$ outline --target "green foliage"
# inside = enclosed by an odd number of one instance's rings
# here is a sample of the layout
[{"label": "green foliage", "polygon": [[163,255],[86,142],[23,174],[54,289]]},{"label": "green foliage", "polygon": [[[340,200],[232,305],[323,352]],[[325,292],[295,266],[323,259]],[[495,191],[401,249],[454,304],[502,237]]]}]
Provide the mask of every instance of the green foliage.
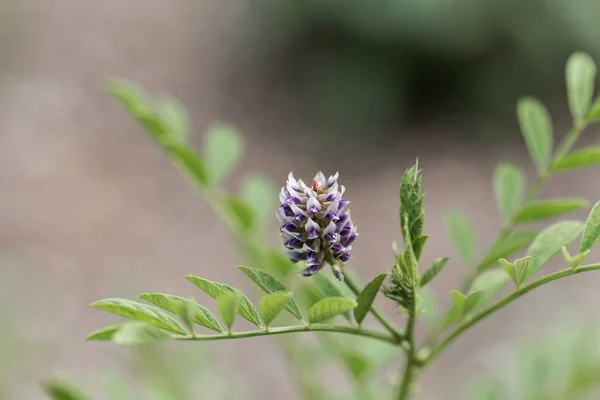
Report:
[{"label": "green foliage", "polygon": [[566,69],[566,75],[567,91],[570,109],[572,115],[575,119],[579,119],[585,116],[589,109],[594,92],[594,86],[597,74],[597,69],[593,59],[586,53],[580,52],[576,52],[568,58]]},{"label": "green foliage", "polygon": [[464,216],[457,212],[450,212],[446,218],[446,223],[447,227],[459,254],[463,260],[470,264],[474,263],[476,254],[476,234],[475,230],[470,223]]},{"label": "green foliage", "polygon": [[113,325],[102,328],[93,332],[87,336],[87,340],[94,341],[110,341],[116,332],[122,328],[123,324],[119,324],[117,325]]},{"label": "green foliage", "polygon": [[515,284],[519,288],[524,281],[527,275],[528,271],[532,264],[532,258],[529,256],[518,259],[513,264],[504,259],[500,259],[499,261],[505,271]]},{"label": "green foliage", "polygon": [[[140,298],[177,315],[181,315],[182,308],[186,308],[186,313],[188,312],[187,307],[189,301],[181,297],[159,293],[144,293],[139,296]],[[199,304],[195,304],[194,322],[205,327],[218,332],[224,331],[215,316],[207,309]]]},{"label": "green foliage", "polygon": [[531,157],[540,172],[545,170],[549,163],[551,158],[553,143],[552,123],[548,112],[544,105],[538,100],[530,97],[526,97],[519,100],[517,107],[517,115],[521,130]]},{"label": "green foliage", "polygon": [[492,246],[488,252],[483,258],[479,264],[479,269],[483,269],[488,267],[497,263],[498,259],[508,257],[520,250],[531,244],[533,240],[537,237],[538,232],[534,231],[515,231],[517,232],[512,232],[496,241]]},{"label": "green foliage", "polygon": [[589,202],[583,198],[564,198],[526,203],[514,217],[516,222],[524,222],[548,219],[556,217],[589,206]]},{"label": "green foliage", "polygon": [[267,328],[271,323],[279,314],[289,303],[292,298],[292,292],[273,292],[275,293],[268,294],[262,297],[259,303],[259,312]]},{"label": "green foliage", "polygon": [[521,168],[513,164],[505,163],[501,163],[495,170],[493,178],[493,188],[497,205],[505,219],[510,219],[519,209],[523,202],[525,186],[525,176]]},{"label": "green foliage", "polygon": [[53,400],[90,400],[90,397],[84,394],[81,390],[71,383],[64,381],[49,381],[42,384],[45,393]]},{"label": "green foliage", "polygon": [[170,133],[173,140],[177,143],[183,145],[187,144],[190,132],[190,123],[185,106],[179,100],[167,95],[165,95],[158,98],[158,106],[161,117],[161,119]]},{"label": "green foliage", "polygon": [[479,302],[478,306],[482,307],[490,303],[495,296],[504,288],[509,281],[509,279],[505,272],[499,269],[491,269],[481,273],[476,277],[471,286],[471,291],[481,291],[483,295]]},{"label": "green foliage", "polygon": [[221,294],[216,298],[220,314],[227,327],[229,332],[231,332],[231,329],[235,321],[237,315],[241,297],[241,293],[237,291],[230,292]]},{"label": "green foliage", "polygon": [[[267,293],[286,292],[287,288],[272,276],[264,271],[243,266],[239,266],[239,269],[263,290]],[[297,302],[290,296],[284,307],[293,315],[301,321],[303,318],[302,313]]]},{"label": "green foliage", "polygon": [[325,321],[356,308],[358,305],[355,300],[345,297],[329,297],[318,302],[308,310],[308,318],[310,323],[316,323]]},{"label": "green foliage", "polygon": [[457,290],[453,290],[451,293],[453,302],[455,307],[463,318],[473,311],[474,311],[483,296],[483,291],[475,291],[470,293],[466,295]]},{"label": "green foliage", "polygon": [[575,220],[567,220],[553,224],[541,232],[532,243],[527,252],[527,255],[533,258],[532,264],[527,274],[526,279],[531,277],[553,258],[556,254],[560,252],[562,248],[572,242],[579,234],[583,228],[583,223]]},{"label": "green foliage", "polygon": [[597,244],[600,239],[600,202],[597,202],[592,209],[585,224],[580,245],[580,253],[582,253],[592,249]]},{"label": "green foliage", "polygon": [[116,332],[114,334],[111,339],[115,343],[121,345],[145,345],[170,338],[169,332],[144,322],[130,322],[125,324]]},{"label": "green foliage", "polygon": [[427,285],[431,281],[439,274],[446,264],[449,259],[448,256],[437,258],[432,264],[425,272],[420,279],[419,283],[421,288]]},{"label": "green foliage", "polygon": [[[401,180],[399,189],[401,230],[405,238],[406,245],[411,247],[417,260],[420,258],[425,242],[427,238],[423,236],[424,216],[424,207],[423,202],[424,196],[421,192],[421,187],[422,177],[418,168],[418,160],[417,163],[405,172]],[[406,238],[405,231],[409,233],[410,238]]]},{"label": "green foliage", "polygon": [[588,167],[596,165],[600,163],[600,147],[594,146],[575,151],[562,157],[553,163],[551,167],[551,171],[566,171],[578,168]]},{"label": "green foliage", "polygon": [[239,292],[239,306],[237,310],[240,316],[247,320],[255,325],[260,326],[260,319],[256,310],[248,298],[236,289],[228,285],[211,281],[198,277],[187,274],[186,279],[199,288],[215,300],[223,294],[235,292]]},{"label": "green foliage", "polygon": [[168,330],[175,333],[182,334],[186,333],[184,329],[177,321],[167,314],[163,312],[158,308],[141,303],[129,300],[116,298],[111,298],[93,302],[89,306],[116,314],[123,317],[137,321],[149,323],[159,328]]},{"label": "green foliage", "polygon": [[274,199],[276,199],[276,191],[272,183],[261,175],[250,174],[245,176],[242,183],[241,196],[244,200],[254,216],[257,224],[264,224],[268,218],[272,216],[274,207]]},{"label": "green foliage", "polygon": [[377,275],[374,279],[367,284],[358,296],[356,300],[358,304],[354,311],[354,316],[356,321],[360,325],[370,310],[372,305],[379,290],[384,281],[388,275],[387,273],[382,273]]},{"label": "green foliage", "polygon": [[220,123],[214,123],[207,128],[205,139],[205,143],[206,161],[210,175],[209,180],[211,184],[215,184],[219,182],[234,169],[241,157],[244,151],[243,142],[239,133],[236,128],[228,124]]}]

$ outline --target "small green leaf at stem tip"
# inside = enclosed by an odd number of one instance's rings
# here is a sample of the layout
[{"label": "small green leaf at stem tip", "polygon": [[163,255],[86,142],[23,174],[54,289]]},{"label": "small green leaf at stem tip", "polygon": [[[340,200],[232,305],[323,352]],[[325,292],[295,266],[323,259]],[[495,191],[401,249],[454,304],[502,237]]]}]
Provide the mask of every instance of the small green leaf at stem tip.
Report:
[{"label": "small green leaf at stem tip", "polygon": [[566,71],[566,79],[568,99],[571,113],[574,118],[578,119],[584,116],[588,112],[594,91],[594,86],[596,78],[597,72],[596,64],[589,54],[582,52],[576,52],[570,56],[567,62]]},{"label": "small green leaf at stem tip", "polygon": [[258,313],[253,305],[247,297],[240,291],[226,284],[215,282],[191,275],[187,275],[186,279],[210,296],[215,299],[224,293],[238,292],[240,295],[240,304],[238,310],[238,314],[245,319],[257,326],[260,326],[260,319]]},{"label": "small green leaf at stem tip", "polygon": [[168,330],[175,333],[182,334],[186,333],[185,329],[172,317],[156,307],[147,305],[142,303],[124,299],[114,298],[110,298],[97,301],[90,304],[91,307],[96,308],[119,315],[126,318],[141,322],[145,322],[153,325],[159,328]]},{"label": "small green leaf at stem tip", "polygon": [[318,302],[309,309],[308,313],[309,323],[316,323],[328,320],[336,316],[345,313],[355,308],[359,305],[355,300],[345,297],[328,297]]},{"label": "small green leaf at stem tip", "polygon": [[584,208],[589,207],[589,202],[584,198],[562,198],[558,199],[555,199],[526,203],[514,217],[515,222],[523,222],[534,221],[552,218],[561,215]]},{"label": "small green leaf at stem tip", "polygon": [[476,237],[475,230],[467,219],[461,214],[457,212],[452,212],[447,215],[446,220],[447,227],[460,256],[468,263],[473,263],[476,255]]},{"label": "small green leaf at stem tip", "polygon": [[[178,315],[182,312],[182,310],[188,302],[188,300],[184,298],[167,294],[159,293],[142,293],[139,297],[144,300],[153,304],[163,309]],[[219,332],[223,332],[223,329],[213,313],[203,306],[199,304],[194,304],[195,308],[195,313],[194,322],[209,329]]]},{"label": "small green leaf at stem tip", "polygon": [[268,294],[262,297],[259,302],[259,312],[265,325],[268,327],[271,323],[279,314],[286,306],[286,305],[292,297],[292,292],[276,292],[274,293]]},{"label": "small green leaf at stem tip", "polygon": [[368,283],[360,293],[356,299],[358,304],[354,311],[354,316],[356,320],[359,325],[361,324],[368,313],[382,284],[386,278],[388,274],[386,273],[381,273],[375,277],[372,281]]},{"label": "small green leaf at stem tip", "polygon": [[435,260],[429,268],[425,272],[420,279],[419,283],[421,288],[426,285],[436,277],[441,271],[446,264],[450,257],[446,256],[445,257],[441,257]]},{"label": "small green leaf at stem tip", "polygon": [[586,221],[580,245],[579,253],[583,253],[594,248],[600,239],[600,200],[593,207]]},{"label": "small green leaf at stem tip", "polygon": [[[275,278],[271,275],[263,270],[251,268],[246,266],[239,266],[238,268],[249,278],[263,290],[267,293],[286,292],[289,290]],[[301,309],[297,302],[296,302],[291,295],[284,307],[299,320],[303,320]]]},{"label": "small green leaf at stem tip", "polygon": [[523,248],[531,244],[539,232],[533,231],[515,231],[517,232],[512,232],[497,241],[478,265],[479,270],[481,270],[496,264],[497,260],[501,258],[506,258]]},{"label": "small green leaf at stem tip", "polygon": [[531,267],[533,261],[530,256],[526,256],[515,260],[514,265],[517,280],[516,283],[518,287],[524,282],[529,270]]},{"label": "small green leaf at stem tip", "polygon": [[594,146],[574,151],[562,157],[553,163],[550,171],[557,172],[567,171],[573,169],[586,167],[600,164],[600,146]]},{"label": "small green leaf at stem tip", "polygon": [[219,182],[228,174],[233,170],[238,163],[244,151],[244,145],[240,134],[234,126],[222,123],[213,123],[206,129],[204,150],[211,183],[215,184]]},{"label": "small green leaf at stem tip", "polygon": [[578,254],[574,257],[572,256],[566,247],[567,246],[563,246],[562,251],[563,257],[568,265],[575,270],[583,262],[590,252],[590,250],[587,250],[583,252]]},{"label": "small green leaf at stem tip", "polygon": [[224,322],[230,333],[235,320],[238,310],[240,300],[240,296],[239,292],[231,292],[222,294],[216,299],[218,305],[219,311]]},{"label": "small green leaf at stem tip", "polygon": [[511,279],[517,285],[519,285],[518,280],[516,273],[514,264],[513,264],[502,258],[498,260],[504,270]]},{"label": "small green leaf at stem tip", "polygon": [[143,345],[153,343],[170,338],[170,334],[166,331],[144,322],[130,322],[123,325],[112,337],[112,341],[116,344],[129,346],[130,345]]},{"label": "small green leaf at stem tip", "polygon": [[42,383],[43,391],[53,400],[91,400],[86,394],[73,384],[65,381],[54,380]]},{"label": "small green leaf at stem tip", "polygon": [[474,291],[470,293],[469,294],[464,301],[463,312],[463,316],[465,316],[475,310],[483,296],[483,292],[481,291]]},{"label": "small green leaf at stem tip", "polygon": [[532,243],[527,252],[527,255],[531,256],[533,260],[531,267],[527,274],[527,279],[531,277],[552,259],[555,255],[561,251],[562,247],[567,245],[573,241],[579,234],[583,228],[584,224],[580,221],[574,220],[564,220],[556,223],[548,227],[541,232]]},{"label": "small green leaf at stem tip", "polygon": [[418,165],[418,159],[414,166],[405,171],[401,179],[399,190],[399,199],[400,207],[399,214],[401,227],[401,231],[408,246],[409,243],[415,256],[418,260],[424,246],[426,239],[420,239],[423,237],[424,217],[424,207],[423,202],[424,196],[421,191],[421,185],[422,179]]},{"label": "small green leaf at stem tip", "polygon": [[497,205],[505,219],[508,220],[517,212],[523,202],[526,179],[524,174],[521,168],[513,164],[507,163],[500,163],[497,167],[494,173],[493,180],[493,187]]},{"label": "small green leaf at stem tip", "polygon": [[552,124],[549,113],[544,105],[537,99],[530,97],[526,97],[519,100],[517,107],[517,115],[521,131],[524,138],[531,157],[535,164],[539,172],[545,171],[550,161],[553,147],[553,139]]}]

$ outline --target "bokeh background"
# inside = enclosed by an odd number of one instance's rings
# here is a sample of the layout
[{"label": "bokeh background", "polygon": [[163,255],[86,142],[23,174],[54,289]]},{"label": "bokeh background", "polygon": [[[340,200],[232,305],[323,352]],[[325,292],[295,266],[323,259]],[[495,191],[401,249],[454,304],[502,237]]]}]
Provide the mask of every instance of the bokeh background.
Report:
[{"label": "bokeh background", "polygon": [[[525,165],[531,177],[534,173],[517,128],[514,110],[517,97],[527,94],[541,97],[553,114],[556,136],[562,136],[570,124],[563,79],[565,60],[573,50],[586,50],[600,61],[600,3],[595,0],[447,0],[306,1],[108,0],[2,0],[0,9],[0,389],[6,399],[41,400],[40,380],[66,375],[97,391],[107,370],[139,383],[148,376],[130,350],[85,342],[85,334],[112,321],[110,317],[87,308],[89,301],[109,296],[132,297],[148,290],[192,295],[196,292],[181,276],[192,273],[247,289],[252,287],[234,267],[238,261],[225,230],[154,145],[103,90],[103,78],[110,74],[134,80],[154,91],[171,93],[186,103],[195,127],[193,141],[200,144],[203,129],[214,120],[230,121],[242,129],[248,147],[242,170],[262,172],[280,184],[290,170],[307,179],[319,168],[330,174],[339,169],[360,233],[352,266],[367,278],[391,265],[390,241],[400,239],[397,211],[397,183],[403,171],[419,156],[427,199],[426,231],[431,237],[423,257],[425,264],[442,255],[457,256],[444,229],[443,216],[450,208],[464,212],[477,227],[481,251],[491,243],[500,223],[491,191],[491,174],[496,163],[504,159]],[[540,289],[463,336],[423,377],[423,396],[458,400],[475,372],[502,370],[523,339],[547,336],[549,331],[597,321],[599,275],[585,274]],[[156,355],[163,365],[181,365],[189,378],[181,384],[190,396],[242,398],[245,391],[258,398],[297,399],[274,343],[267,337],[250,341],[171,346]],[[554,177],[542,195],[582,195],[595,202],[600,196],[597,169]],[[457,257],[434,284],[441,302],[448,303],[448,291],[460,281],[463,271]],[[582,140],[585,144],[597,142],[597,129],[591,127]],[[192,372],[202,361],[215,366],[198,375]]]}]

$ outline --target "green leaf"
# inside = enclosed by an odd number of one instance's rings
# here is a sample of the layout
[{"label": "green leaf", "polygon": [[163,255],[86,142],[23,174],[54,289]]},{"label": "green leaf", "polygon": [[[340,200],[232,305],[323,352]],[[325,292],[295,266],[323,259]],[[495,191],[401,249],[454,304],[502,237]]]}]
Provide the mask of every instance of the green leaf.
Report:
[{"label": "green leaf", "polygon": [[554,224],[542,231],[536,238],[528,249],[527,254],[532,257],[533,261],[526,278],[528,278],[532,276],[555,256],[560,251],[562,247],[567,245],[577,237],[583,228],[583,222],[575,220],[566,220]]},{"label": "green leaf", "polygon": [[585,224],[581,241],[580,248],[579,252],[582,253],[595,247],[600,239],[600,201],[595,204],[590,213]]},{"label": "green leaf", "polygon": [[[189,301],[181,297],[159,293],[142,293],[139,297],[144,300],[173,313],[180,315],[183,306]],[[211,312],[200,304],[195,304],[194,322],[198,324],[212,330],[219,332],[224,332],[219,322]]]},{"label": "green leaf", "polygon": [[187,334],[184,329],[174,318],[155,307],[141,303],[124,299],[113,298],[96,301],[90,304],[91,307],[99,309],[119,315],[126,318],[141,322],[146,322],[160,328],[165,329],[180,334]]},{"label": "green leaf", "polygon": [[[312,279],[318,289],[321,298],[334,297],[344,297],[343,292],[337,287],[338,281],[332,282],[332,280],[322,274],[314,274]],[[351,321],[350,313],[347,312],[342,315],[349,321]]]},{"label": "green leaf", "polygon": [[272,183],[263,176],[259,175],[247,174],[242,183],[241,196],[256,217],[257,223],[264,224],[272,215],[273,206],[274,202],[273,199],[277,198],[275,189]]},{"label": "green leaf", "polygon": [[197,310],[197,305],[195,299],[191,298],[189,299],[185,299],[180,306],[178,314],[181,320],[188,329],[189,332],[195,337],[194,323],[196,318]]},{"label": "green leaf", "polygon": [[224,293],[218,296],[216,300],[218,305],[219,311],[224,322],[230,333],[238,312],[238,308],[240,300],[240,293],[235,291],[234,292]]},{"label": "green leaf", "polygon": [[495,264],[499,259],[508,257],[519,250],[529,245],[539,233],[535,231],[518,231],[516,232],[512,232],[495,243],[480,263],[478,267],[480,270]]},{"label": "green leaf", "polygon": [[506,260],[502,258],[498,260],[500,261],[499,262],[502,266],[504,270],[511,279],[516,285],[520,285],[519,284],[514,264],[513,264]]},{"label": "green leaf", "polygon": [[482,307],[489,303],[506,285],[510,279],[505,273],[505,272],[499,269],[491,269],[478,274],[471,286],[471,292],[478,291],[483,292],[483,296],[479,302],[477,307]]},{"label": "green leaf", "polygon": [[463,311],[463,315],[466,315],[465,316],[475,310],[481,300],[483,296],[483,292],[479,290],[480,291],[472,291],[466,298],[464,304]]},{"label": "green leaf", "polygon": [[45,393],[53,400],[90,400],[90,398],[86,395],[78,388],[74,385],[70,383],[63,381],[47,381],[42,384]]},{"label": "green leaf", "polygon": [[276,292],[265,295],[261,298],[259,302],[259,312],[267,328],[271,323],[279,314],[286,306],[292,298],[292,292]]},{"label": "green leaf", "polygon": [[574,151],[562,157],[553,163],[551,167],[551,171],[563,171],[600,164],[600,146],[594,146]]},{"label": "green leaf", "polygon": [[203,159],[194,151],[180,144],[168,142],[169,143],[163,143],[163,147],[172,159],[173,163],[200,187],[205,187],[208,183],[208,173]]},{"label": "green leaf", "polygon": [[288,257],[280,251],[271,250],[271,251],[266,252],[265,259],[269,270],[274,272],[276,275],[280,276],[285,277],[292,273],[295,269],[294,264],[290,261]]},{"label": "green leaf", "polygon": [[233,170],[238,163],[243,153],[244,147],[243,141],[237,129],[231,125],[220,123],[213,123],[207,129],[205,139],[205,151],[207,164],[210,176],[210,182],[213,184],[220,182],[225,176]]},{"label": "green leaf", "polygon": [[[286,292],[287,288],[271,275],[264,271],[244,266],[239,266],[238,268],[264,291],[269,294],[277,292]],[[293,315],[301,321],[303,318],[302,313],[297,302],[290,296],[285,308]]]},{"label": "green leaf", "polygon": [[119,324],[117,325],[113,325],[105,327],[93,332],[87,336],[87,340],[92,341],[110,341],[116,332],[122,328],[123,324]]},{"label": "green leaf", "polygon": [[244,200],[233,197],[226,198],[224,203],[225,207],[229,214],[235,222],[240,229],[246,231],[252,231],[256,226],[257,221],[252,209],[249,206]]},{"label": "green leaf", "polygon": [[560,199],[556,199],[526,203],[515,217],[515,222],[523,222],[541,220],[555,217],[567,213],[586,207],[590,204],[585,198],[562,198]]},{"label": "green leaf", "polygon": [[169,133],[169,138],[182,145],[187,145],[190,129],[190,124],[187,111],[184,105],[178,100],[168,95],[164,95],[158,98],[158,105],[160,112],[161,118],[165,126]]},{"label": "green leaf", "polygon": [[343,358],[344,362],[352,376],[359,381],[361,381],[365,379],[373,366],[371,360],[364,354],[354,351],[345,349],[341,351],[341,357]]},{"label": "green leaf", "polygon": [[336,316],[345,313],[355,308],[359,305],[355,300],[345,297],[329,297],[318,302],[308,310],[309,323],[316,323],[328,320]]},{"label": "green leaf", "polygon": [[[420,239],[423,235],[424,217],[424,211],[423,200],[424,196],[421,192],[421,187],[422,177],[418,168],[418,161],[412,167],[405,172],[401,180],[399,190],[401,231],[407,241],[406,232],[408,233],[410,245],[416,257],[421,253],[425,239]],[[420,244],[416,241],[421,240]]]},{"label": "green leaf", "polygon": [[525,185],[525,176],[521,168],[513,164],[506,163],[502,163],[495,169],[493,180],[493,187],[497,205],[505,219],[509,220],[519,209],[523,201]]},{"label": "green leaf", "polygon": [[517,286],[520,286],[525,280],[527,276],[528,272],[531,267],[532,263],[532,259],[529,255],[516,260],[514,263],[514,266],[516,274],[516,279]]},{"label": "green leaf", "polygon": [[153,343],[170,338],[170,334],[166,331],[144,322],[131,322],[123,325],[119,331],[115,333],[112,339],[113,342],[120,345],[141,345]]},{"label": "green leaf", "polygon": [[600,98],[596,99],[590,108],[585,117],[585,120],[589,122],[593,122],[599,119],[600,119]]},{"label": "green leaf", "polygon": [[426,243],[428,241],[429,237],[428,235],[423,235],[413,240],[413,244],[414,254],[417,260],[419,260],[421,256]]},{"label": "green leaf", "polygon": [[260,319],[256,310],[248,298],[240,291],[228,285],[221,283],[211,281],[198,277],[187,274],[186,279],[199,288],[211,297],[215,299],[224,293],[239,292],[240,294],[240,302],[238,310],[239,315],[255,325],[260,327]]},{"label": "green leaf", "polygon": [[461,310],[461,313],[464,309],[465,303],[467,298],[464,294],[457,290],[452,290],[451,292],[451,296],[454,304],[457,308]]},{"label": "green leaf", "polygon": [[432,265],[428,268],[422,276],[420,280],[420,287],[424,287],[428,283],[436,277],[446,264],[450,257],[446,256],[445,257],[441,257],[435,260]]},{"label": "green leaf", "polygon": [[565,246],[563,246],[561,250],[564,258],[566,262],[571,268],[576,269],[585,259],[589,254],[591,250],[587,250],[583,252],[578,254],[574,257],[573,257]]},{"label": "green leaf", "polygon": [[566,73],[566,77],[567,91],[570,109],[572,116],[576,119],[583,117],[589,109],[594,91],[594,86],[597,73],[597,69],[594,61],[589,54],[581,52],[576,52],[567,60]]},{"label": "green leaf", "polygon": [[356,300],[358,305],[354,310],[354,316],[358,324],[360,325],[368,313],[383,282],[386,278],[388,274],[386,273],[382,273],[377,275],[373,280],[366,285],[358,296]]},{"label": "green leaf", "polygon": [[538,100],[530,97],[526,97],[519,100],[517,107],[517,115],[521,131],[523,135],[531,157],[537,167],[538,171],[545,171],[550,161],[553,147],[553,140],[552,123],[548,112],[544,105]]},{"label": "green leaf", "polygon": [[447,227],[457,249],[459,254],[463,259],[465,261],[469,263],[474,263],[476,252],[476,235],[475,230],[466,218],[458,212],[452,212],[447,215],[446,219]]}]

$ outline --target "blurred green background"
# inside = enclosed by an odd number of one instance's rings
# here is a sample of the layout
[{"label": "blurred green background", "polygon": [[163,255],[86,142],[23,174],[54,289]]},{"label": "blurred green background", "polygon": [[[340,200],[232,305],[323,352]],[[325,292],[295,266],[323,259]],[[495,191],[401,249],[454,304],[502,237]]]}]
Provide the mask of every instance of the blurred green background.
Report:
[{"label": "blurred green background", "polygon": [[[0,393],[8,400],[45,400],[39,382],[58,376],[72,379],[94,394],[103,393],[102,370],[114,370],[142,395],[149,376],[127,349],[84,342],[85,334],[115,320],[87,308],[90,301],[110,296],[133,297],[145,291],[163,291],[189,296],[198,294],[181,277],[189,272],[251,291],[251,285],[234,271],[237,260],[225,230],[152,144],[103,91],[102,80],[106,74],[122,75],[156,91],[169,92],[186,103],[195,126],[193,142],[200,143],[203,128],[214,119],[234,122],[245,133],[247,155],[241,170],[260,171],[281,185],[290,169],[305,179],[321,168],[328,174],[339,170],[361,235],[356,244],[353,266],[365,278],[391,266],[390,241],[400,239],[397,216],[397,183],[402,172],[418,156],[423,167],[427,211],[426,230],[432,237],[423,257],[425,264],[442,254],[456,255],[440,221],[450,207],[465,212],[478,228],[480,247],[489,246],[500,223],[493,201],[490,180],[494,165],[502,159],[524,164],[534,174],[515,125],[514,110],[518,96],[529,94],[541,97],[553,113],[556,135],[563,135],[569,124],[563,77],[566,58],[574,50],[586,50],[600,62],[600,3],[593,0],[535,0],[285,1],[131,0],[127,1],[5,0],[0,6],[0,303],[2,332]],[[500,380],[511,393],[519,393],[522,383],[511,379],[509,372],[528,366],[509,357],[529,340],[597,320],[599,276],[576,277],[538,291],[459,340],[423,378],[421,398],[463,399],[477,380]],[[181,346],[158,353],[165,365],[179,364],[184,378],[198,376],[210,398],[238,398],[238,387],[250,397],[295,399],[300,397],[274,343],[269,338],[193,348]],[[597,173],[593,170],[554,178],[543,195],[582,195],[595,202],[600,196]],[[434,286],[441,303],[449,302],[448,291],[461,280],[461,264],[452,262]],[[346,380],[333,366],[325,366],[331,387],[344,387]],[[195,396],[195,377],[181,384]],[[596,131],[590,128],[582,142],[597,141]],[[204,360],[218,360],[215,370],[201,367]],[[570,336],[563,340],[568,345],[580,342]],[[276,222],[272,219],[272,239],[276,240]],[[393,316],[390,304],[381,304]],[[484,370],[489,379],[475,374]]]}]

